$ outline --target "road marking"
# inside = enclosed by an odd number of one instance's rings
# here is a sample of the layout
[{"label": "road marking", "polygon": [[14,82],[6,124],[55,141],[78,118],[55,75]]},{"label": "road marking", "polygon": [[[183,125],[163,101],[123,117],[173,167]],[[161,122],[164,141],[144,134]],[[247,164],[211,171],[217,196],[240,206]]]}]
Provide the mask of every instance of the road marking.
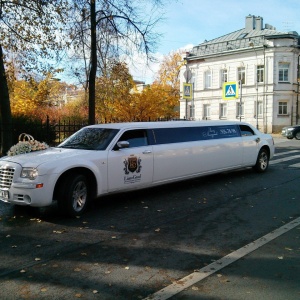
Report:
[{"label": "road marking", "polygon": [[289,167],[300,168],[300,163],[295,164],[289,165]]},{"label": "road marking", "polygon": [[288,157],[287,157],[274,160],[272,160],[268,163],[271,165],[272,165],[283,162],[295,159],[296,158],[300,158],[300,155],[296,155]]},{"label": "road marking", "polygon": [[168,299],[202,280],[236,261],[263,246],[278,237],[292,229],[300,225],[300,217],[273,231],[258,239],[237,250],[201,269],[192,273],[187,276],[183,278],[178,280],[172,284],[145,298],[144,300],[164,300]]},{"label": "road marking", "polygon": [[274,156],[275,157],[289,154],[297,152],[298,154],[299,150],[292,150],[290,151],[278,153],[275,153]]}]

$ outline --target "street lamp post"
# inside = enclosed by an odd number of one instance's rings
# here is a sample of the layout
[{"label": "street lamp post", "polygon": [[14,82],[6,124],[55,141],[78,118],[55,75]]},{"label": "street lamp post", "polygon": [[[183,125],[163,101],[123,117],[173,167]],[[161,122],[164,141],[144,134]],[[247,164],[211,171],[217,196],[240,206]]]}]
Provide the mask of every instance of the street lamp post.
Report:
[{"label": "street lamp post", "polygon": [[[188,119],[188,99],[191,99],[191,114],[190,116],[192,120],[194,117],[194,100],[193,87],[193,83],[190,90],[191,94],[190,97],[184,97],[186,100],[186,105],[185,103],[186,109],[185,113],[186,115],[186,119]],[[189,53],[187,52],[185,57],[184,58],[186,69],[184,75],[186,83],[187,84],[189,84],[189,82],[191,79],[191,72],[188,67],[188,61],[187,57]]]}]

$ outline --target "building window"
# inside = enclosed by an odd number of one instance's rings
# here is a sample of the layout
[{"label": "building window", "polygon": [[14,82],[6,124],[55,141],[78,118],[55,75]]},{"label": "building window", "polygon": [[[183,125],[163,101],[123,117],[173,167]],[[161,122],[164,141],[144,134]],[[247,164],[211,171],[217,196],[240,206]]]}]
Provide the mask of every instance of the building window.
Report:
[{"label": "building window", "polygon": [[195,116],[194,113],[195,115],[194,110],[194,105],[189,105],[189,119],[194,119]]},{"label": "building window", "polygon": [[205,88],[211,88],[212,86],[212,74],[211,70],[209,70],[205,72]]},{"label": "building window", "polygon": [[220,72],[221,84],[221,88],[223,84],[223,83],[228,82],[228,73],[227,69],[222,69]]},{"label": "building window", "polygon": [[245,67],[239,67],[238,70],[238,81],[241,81],[242,84],[245,84]]},{"label": "building window", "polygon": [[210,105],[208,104],[204,104],[203,107],[203,119],[205,120],[210,119]]},{"label": "building window", "polygon": [[244,103],[237,102],[236,105],[237,118],[242,117],[244,117]]},{"label": "building window", "polygon": [[264,65],[258,65],[257,68],[257,83],[262,82],[264,82]]},{"label": "building window", "polygon": [[288,82],[289,64],[287,63],[279,63],[279,82]]},{"label": "building window", "polygon": [[280,102],[279,101],[278,110],[278,115],[287,115],[288,113],[288,105],[286,101],[282,102],[284,101]]},{"label": "building window", "polygon": [[227,116],[227,104],[225,103],[221,103],[220,106],[220,119],[225,119]]},{"label": "building window", "polygon": [[254,108],[255,113],[255,117],[260,117],[258,118],[262,117],[263,113],[263,105],[262,101],[257,101],[259,102],[255,102],[255,110]]}]

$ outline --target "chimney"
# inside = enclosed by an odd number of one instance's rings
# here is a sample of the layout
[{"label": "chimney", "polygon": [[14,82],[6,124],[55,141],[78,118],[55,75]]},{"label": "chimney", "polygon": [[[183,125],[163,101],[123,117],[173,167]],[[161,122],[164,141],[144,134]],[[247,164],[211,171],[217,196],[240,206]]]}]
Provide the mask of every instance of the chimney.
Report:
[{"label": "chimney", "polygon": [[248,15],[247,17],[246,15],[245,29],[248,31],[250,31],[254,29],[255,27],[255,16],[253,15]]},{"label": "chimney", "polygon": [[259,16],[258,16],[256,17],[255,18],[255,30],[262,30],[263,28],[263,18]]}]

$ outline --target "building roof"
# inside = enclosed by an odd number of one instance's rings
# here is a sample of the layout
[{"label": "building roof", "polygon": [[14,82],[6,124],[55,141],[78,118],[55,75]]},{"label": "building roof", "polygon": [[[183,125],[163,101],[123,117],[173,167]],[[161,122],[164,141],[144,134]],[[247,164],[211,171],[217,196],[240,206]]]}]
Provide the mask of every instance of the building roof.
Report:
[{"label": "building roof", "polygon": [[194,47],[188,56],[188,59],[220,53],[241,49],[252,48],[253,46],[258,47],[264,47],[266,39],[287,38],[298,39],[298,45],[300,39],[298,33],[294,31],[287,32],[277,31],[276,28],[271,25],[267,24],[263,27],[263,17],[257,17],[253,15],[246,16],[245,28],[236,31],[208,41],[204,41],[204,42]]}]

